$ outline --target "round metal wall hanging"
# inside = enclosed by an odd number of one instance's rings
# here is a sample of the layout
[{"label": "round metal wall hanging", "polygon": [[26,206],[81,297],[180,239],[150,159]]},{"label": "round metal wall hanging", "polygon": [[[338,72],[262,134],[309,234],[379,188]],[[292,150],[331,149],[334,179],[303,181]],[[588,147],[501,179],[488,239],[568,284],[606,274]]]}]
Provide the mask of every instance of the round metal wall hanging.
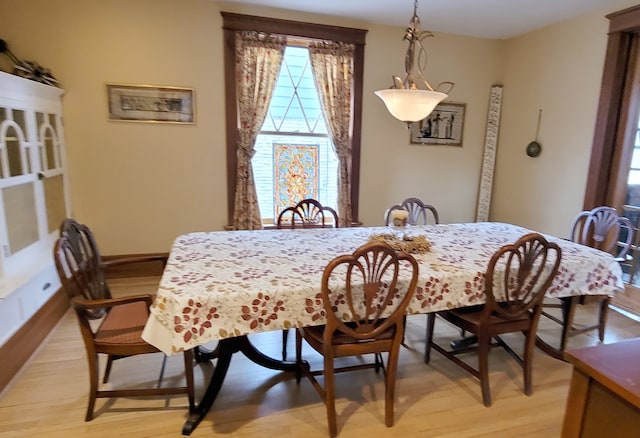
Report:
[{"label": "round metal wall hanging", "polygon": [[526,154],[530,157],[537,157],[541,152],[542,148],[540,144],[537,140],[541,121],[542,109],[540,109],[539,112],[537,126],[536,131],[535,140],[529,143],[526,148]]},{"label": "round metal wall hanging", "polygon": [[530,157],[536,157],[540,154],[541,150],[541,146],[538,142],[534,141],[533,141],[527,145],[526,150],[526,154]]}]

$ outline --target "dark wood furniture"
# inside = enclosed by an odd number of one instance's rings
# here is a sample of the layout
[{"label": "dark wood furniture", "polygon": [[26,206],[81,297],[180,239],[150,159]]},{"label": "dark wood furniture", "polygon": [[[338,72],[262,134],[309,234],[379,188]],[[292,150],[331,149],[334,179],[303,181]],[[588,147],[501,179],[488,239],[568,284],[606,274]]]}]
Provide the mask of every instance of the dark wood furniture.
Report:
[{"label": "dark wood furniture", "polygon": [[429,216],[433,216],[433,223],[438,224],[439,222],[439,215],[437,210],[433,205],[425,204],[421,199],[414,197],[405,199],[401,204],[392,205],[385,213],[385,225],[390,225],[393,221],[391,212],[395,210],[404,210],[408,211],[407,225],[426,225],[430,223]]},{"label": "dark wood furniture", "polygon": [[[318,201],[309,197],[299,202],[294,206],[288,207],[281,212],[277,219],[277,229],[314,228],[337,228],[339,225],[339,220],[336,211],[330,207],[324,206]],[[286,362],[287,354],[288,330],[283,330],[282,335],[283,346],[282,353],[282,360]]]},{"label": "dark wood furniture", "polygon": [[640,428],[640,338],[609,344],[604,344],[566,352],[566,358],[574,367],[570,385],[561,437],[569,437],[598,438],[607,436],[614,437],[631,437],[638,436]]},{"label": "dark wood furniture", "polygon": [[[503,347],[523,368],[524,380],[524,392],[529,396],[532,392],[532,359],[542,301],[546,292],[558,270],[561,258],[561,250],[557,244],[549,242],[539,233],[530,233],[520,238],[513,244],[503,246],[491,257],[484,277],[486,300],[484,305],[456,309],[448,311],[436,312],[444,319],[477,337],[477,344],[461,348],[448,350],[433,342],[434,328],[436,313],[428,314],[427,327],[427,341],[424,360],[428,364],[430,360],[430,349],[433,348],[480,380],[484,406],[491,406],[491,400],[488,369],[488,355],[491,348],[495,346]],[[498,335],[521,332],[526,336],[523,355],[520,356]],[[478,369],[474,368],[456,356],[471,351],[478,352]]]},{"label": "dark wood furniture", "polygon": [[[85,421],[90,421],[93,417],[96,398],[151,396],[185,394],[188,398],[190,410],[194,410],[193,354],[192,350],[184,351],[186,386],[165,388],[160,387],[161,374],[157,388],[139,389],[99,390],[99,369],[98,354],[108,355],[104,372],[103,383],[107,383],[114,360],[140,354],[158,353],[161,351],[144,341],[141,337],[142,332],[149,316],[149,307],[153,301],[153,296],[149,294],[116,298],[112,296],[105,278],[101,258],[92,233],[86,225],[80,224],[73,219],[65,219],[61,225],[60,236],[54,247],[54,256],[57,270],[64,290],[71,300],[71,305],[77,316],[86,350],[90,376],[90,389]],[[166,262],[166,258],[152,256],[132,258],[127,262],[146,262],[156,260]]]},{"label": "dark wood furniture", "polygon": [[[144,339],[169,354],[217,341],[219,353],[214,372],[201,401],[185,423],[182,434],[189,434],[207,415],[222,387],[232,354],[240,352],[256,363],[273,369],[293,372],[297,370],[296,362],[285,362],[260,355],[245,334],[324,324],[327,316],[321,297],[322,272],[333,258],[353,251],[375,234],[388,232],[387,227],[347,227],[300,230],[271,230],[196,232],[178,236],[174,241],[166,268],[161,280],[156,300],[165,303],[163,307],[153,306],[143,334]],[[432,244],[429,251],[412,255],[421,265],[431,267],[418,272],[421,289],[417,288],[407,310],[407,314],[420,314],[485,303],[483,275],[489,256],[503,245],[512,242],[532,231],[515,225],[492,222],[419,226],[412,229],[412,234],[427,236]],[[611,255],[575,243],[551,237],[563,250],[562,262],[564,276],[554,281],[553,292],[556,297],[573,293],[590,294],[602,276],[613,280],[603,286],[613,295],[622,283],[620,267]],[[196,324],[189,318],[198,335],[184,339],[184,302],[191,302],[200,309],[199,313],[218,316]],[[407,284],[411,273],[402,270],[401,276]],[[272,305],[266,314],[261,311],[269,301]],[[286,302],[287,306],[278,305],[278,298]]]},{"label": "dark wood furniture", "polygon": [[[626,217],[619,215],[616,209],[606,206],[601,206],[588,211],[583,211],[575,217],[571,228],[570,239],[575,242],[610,253],[621,263],[625,262],[629,250],[633,242],[634,228],[630,220]],[[543,310],[543,315],[562,325],[562,331],[559,350],[565,352],[570,337],[597,329],[599,339],[602,343],[604,339],[610,297],[606,295],[593,295],[588,297],[582,296],[573,296],[560,298],[560,303],[545,303],[544,308],[561,308],[561,318]],[[578,306],[589,302],[598,302],[600,308],[597,321],[592,324],[584,326],[577,326],[573,323]]]},{"label": "dark wood furniture", "polygon": [[324,206],[318,201],[310,197],[299,202],[294,206],[287,207],[279,215],[277,221],[277,228],[281,229],[286,228],[314,228],[339,227],[338,215],[335,210],[330,207]]},{"label": "dark wood furniture", "polygon": [[[326,325],[298,328],[296,334],[296,356],[299,367],[297,378],[299,382],[301,371],[311,381],[326,405],[329,430],[331,437],[337,436],[335,402],[335,373],[366,368],[384,369],[385,375],[385,425],[391,427],[394,421],[394,410],[393,405],[399,348],[404,335],[403,319],[408,305],[415,291],[418,277],[418,264],[410,254],[396,252],[386,243],[375,242],[363,245],[351,254],[339,256],[328,263],[323,273],[321,294],[327,320]],[[302,339],[324,356],[324,369],[312,371],[307,363],[302,361]],[[374,353],[375,362],[335,368],[336,358]],[[410,282],[398,282],[398,274],[401,269],[411,269]],[[381,355],[384,351],[388,354],[386,369]],[[315,377],[319,375],[324,375],[324,388]]]}]

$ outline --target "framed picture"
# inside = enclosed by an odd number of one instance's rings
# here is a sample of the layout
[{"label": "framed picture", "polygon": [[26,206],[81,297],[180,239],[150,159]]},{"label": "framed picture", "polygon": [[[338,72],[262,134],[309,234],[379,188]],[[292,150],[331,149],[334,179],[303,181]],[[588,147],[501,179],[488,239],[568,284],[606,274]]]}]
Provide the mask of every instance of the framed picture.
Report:
[{"label": "framed picture", "polygon": [[441,103],[435,107],[431,114],[421,121],[412,123],[410,131],[410,144],[433,145],[462,146],[463,129],[466,105],[461,103]]},{"label": "framed picture", "polygon": [[175,87],[140,85],[129,85],[107,84],[107,88],[109,112],[109,120],[118,121],[177,123],[191,124],[195,123],[194,102],[194,93],[192,89]]}]

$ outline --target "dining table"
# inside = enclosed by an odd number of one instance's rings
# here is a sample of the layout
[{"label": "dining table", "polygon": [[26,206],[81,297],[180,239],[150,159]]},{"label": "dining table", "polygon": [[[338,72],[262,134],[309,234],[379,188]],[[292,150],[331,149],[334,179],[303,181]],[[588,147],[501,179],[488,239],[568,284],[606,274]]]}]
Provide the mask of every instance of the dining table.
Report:
[{"label": "dining table", "polygon": [[[419,265],[419,278],[416,290],[407,310],[407,314],[421,314],[481,304],[485,301],[483,281],[489,259],[500,247],[534,231],[517,225],[497,222],[479,222],[398,227],[315,228],[307,229],[195,232],[178,236],[173,243],[142,338],[170,356],[195,347],[197,361],[217,359],[216,367],[202,399],[189,414],[181,432],[188,436],[207,414],[222,387],[233,353],[240,352],[258,364],[275,370],[298,371],[296,362],[274,359],[259,351],[247,336],[256,333],[325,324],[325,315],[321,295],[321,280],[324,267],[336,256],[350,253],[371,240],[413,241],[426,238],[428,249],[413,254]],[[560,269],[545,296],[558,298],[577,295],[612,295],[623,289],[621,267],[610,254],[560,238],[543,234],[545,238],[558,244],[562,251]],[[213,352],[202,346],[213,341],[218,341]],[[554,349],[541,341],[539,346],[546,351]],[[409,279],[401,273],[400,283]]]}]

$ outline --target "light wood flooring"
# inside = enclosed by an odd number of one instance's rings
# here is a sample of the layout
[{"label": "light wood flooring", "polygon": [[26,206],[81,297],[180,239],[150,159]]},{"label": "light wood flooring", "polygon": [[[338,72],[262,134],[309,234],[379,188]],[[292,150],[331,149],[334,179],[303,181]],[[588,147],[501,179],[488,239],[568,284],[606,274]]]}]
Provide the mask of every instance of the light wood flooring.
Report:
[{"label": "light wood flooring", "polygon": [[[490,375],[493,404],[489,409],[482,405],[479,382],[434,351],[430,365],[423,364],[425,315],[409,316],[406,337],[407,348],[401,348],[396,394],[395,425],[391,428],[384,427],[384,387],[382,376],[368,370],[339,374],[336,380],[339,437],[555,437],[560,435],[572,366],[536,350],[533,375],[533,396],[523,395],[521,369],[504,351],[497,349],[491,352]],[[34,356],[0,398],[0,437],[180,437],[187,410],[185,397],[114,399],[98,399],[96,417],[92,422],[83,422],[87,401],[88,375],[85,354],[75,316],[69,311]],[[236,354],[222,390],[208,415],[191,436],[276,437],[328,437],[325,408],[311,384],[303,379],[298,386],[293,375],[261,368],[242,356]],[[151,386],[158,377],[162,355],[151,355],[115,362],[110,385],[116,387],[142,382]],[[640,323],[611,310],[605,343],[640,336]],[[150,277],[141,279],[120,279],[111,282],[114,294],[154,292],[158,279]],[[250,338],[266,353],[279,358],[282,334],[277,331],[258,335]],[[168,359],[165,381],[169,384],[181,379],[182,361],[178,355]],[[214,367],[210,364],[195,366],[198,399]],[[458,332],[439,319],[436,323],[437,337],[444,344],[459,336]],[[541,335],[550,340],[559,335],[559,326],[544,318],[541,323]],[[579,347],[598,343],[594,333],[573,338],[571,347]],[[322,364],[318,356],[307,350],[304,354],[314,367]],[[294,336],[290,336],[290,357],[294,356]],[[580,314],[592,319],[595,311]]]}]

